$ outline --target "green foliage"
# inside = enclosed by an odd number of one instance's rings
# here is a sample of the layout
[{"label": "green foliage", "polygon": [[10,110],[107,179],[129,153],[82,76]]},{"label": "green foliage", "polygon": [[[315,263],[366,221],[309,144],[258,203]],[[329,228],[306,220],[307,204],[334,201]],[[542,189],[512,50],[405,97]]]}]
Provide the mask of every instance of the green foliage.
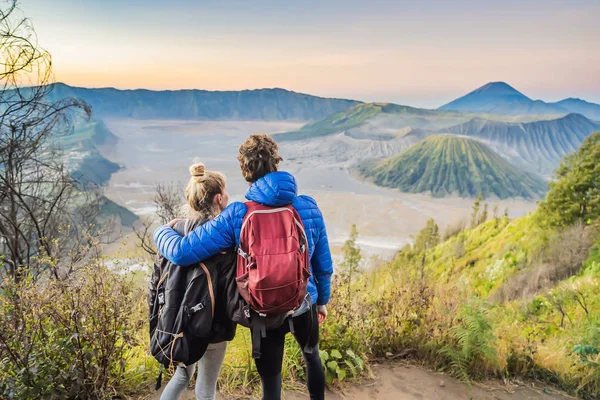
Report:
[{"label": "green foliage", "polygon": [[344,259],[340,264],[343,273],[352,274],[358,271],[359,265],[362,257],[361,256],[360,247],[356,243],[358,236],[357,226],[353,224],[351,229],[350,238],[343,244],[342,251],[344,255]]},{"label": "green foliage", "polygon": [[413,246],[416,251],[425,251],[434,247],[439,244],[440,238],[439,228],[433,219],[429,219],[426,223],[426,226],[420,231],[415,240],[414,246]]},{"label": "green foliage", "polygon": [[348,297],[350,297],[350,293],[352,286],[352,281],[359,271],[360,262],[362,257],[360,248],[356,243],[358,236],[358,232],[355,224],[353,224],[351,230],[350,236],[345,242],[342,248],[343,256],[343,260],[340,264],[340,269],[339,273],[341,285],[345,286],[348,293]]},{"label": "green foliage", "polygon": [[125,278],[107,269],[96,262],[91,263],[62,281],[50,281],[40,284],[28,279],[16,284],[9,280],[3,281],[0,286],[0,353],[0,397],[10,399],[86,398],[91,399],[113,398],[116,394],[124,395],[150,380],[153,369],[147,363],[140,340],[147,316],[144,296]]},{"label": "green foliage", "polygon": [[582,379],[578,386],[578,390],[586,392],[596,392],[600,391],[600,321],[595,321],[584,324],[587,328],[582,336],[581,342],[575,345],[572,351],[578,358],[577,363],[583,375]]},{"label": "green foliage", "polygon": [[457,319],[457,325],[450,327],[450,334],[455,341],[454,345],[446,346],[440,350],[441,354],[447,357],[452,372],[458,377],[465,381],[469,381],[471,376],[482,377],[486,371],[492,371],[497,368],[498,359],[494,347],[495,341],[497,340],[492,331],[492,327],[487,318],[487,312],[481,303],[472,300],[460,308]]},{"label": "green foliage", "polygon": [[563,227],[577,223],[589,224],[600,219],[600,131],[585,139],[584,143],[577,152],[566,157],[556,172],[553,180],[549,185],[550,189],[546,197],[540,204],[537,214],[539,220],[543,225],[553,227]]},{"label": "green foliage", "polygon": [[471,220],[471,228],[474,228],[479,225],[479,215],[480,207],[482,199],[482,195],[480,194],[479,194],[473,205],[472,209]]},{"label": "green foliage", "polygon": [[419,193],[429,192],[435,197],[442,197],[457,193],[462,197],[481,195],[485,197],[495,195],[501,198],[513,197],[536,198],[546,192],[546,185],[540,178],[520,170],[509,163],[488,147],[477,141],[451,135],[434,135],[425,139],[403,152],[374,166],[367,164],[359,167],[359,172],[366,177],[372,178],[377,185],[398,188],[404,192]]},{"label": "green foliage", "polygon": [[320,349],[320,357],[325,370],[326,380],[327,384],[332,384],[336,380],[340,382],[344,381],[349,376],[356,379],[364,369],[364,361],[351,350],[347,350],[343,353],[336,349],[333,349],[328,352]]},{"label": "green foliage", "polygon": [[[600,252],[588,250],[594,244],[586,237],[596,231],[581,226],[558,232],[542,230],[530,215],[511,221],[507,218],[498,217],[439,242],[439,232],[434,221],[429,221],[415,239],[415,245],[403,248],[392,262],[373,271],[358,274],[350,281],[335,278],[332,288],[334,294],[329,305],[331,315],[322,328],[321,345],[328,354],[327,363],[338,360],[330,355],[335,348],[342,357],[348,349],[365,360],[391,355],[395,357],[409,355],[467,381],[491,376],[535,378],[556,384],[584,398],[594,399],[600,388],[596,349],[600,349],[600,332],[596,310],[600,308],[600,291],[593,270]],[[507,285],[513,285],[514,277],[520,276],[529,293],[524,297],[522,288],[514,287],[521,296],[505,300],[496,295]],[[327,366],[329,379],[336,381],[340,362]],[[546,279],[547,270],[552,276],[551,285],[538,287],[537,279]],[[578,274],[577,262],[580,266],[588,253],[587,267]],[[571,271],[568,275],[552,275],[565,268]],[[344,376],[345,380],[352,372],[348,368]]]},{"label": "green foliage", "polygon": [[485,223],[488,219],[488,204],[486,203],[485,202],[483,210],[480,216],[478,221],[478,225]]}]

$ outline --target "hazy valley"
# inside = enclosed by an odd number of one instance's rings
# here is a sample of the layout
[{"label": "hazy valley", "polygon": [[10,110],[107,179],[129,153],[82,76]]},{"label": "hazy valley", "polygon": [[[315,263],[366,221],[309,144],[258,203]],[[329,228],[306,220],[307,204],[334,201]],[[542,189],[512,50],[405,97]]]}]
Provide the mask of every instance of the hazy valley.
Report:
[{"label": "hazy valley", "polygon": [[[563,156],[575,150],[587,135],[600,128],[599,124],[579,114],[562,115],[544,112],[539,114],[493,113],[503,109],[488,107],[494,100],[500,104],[515,96],[524,101],[521,94],[506,84],[488,84],[467,96],[471,109],[463,105],[457,112],[447,105],[438,110],[428,110],[386,103],[363,103],[338,99],[326,99],[280,90],[229,92],[184,91],[164,92],[72,88],[59,83],[55,88],[54,96],[77,95],[89,102],[115,139],[86,157],[85,170],[107,185],[107,197],[139,216],[150,216],[155,212],[152,200],[157,182],[187,183],[187,167],[197,158],[213,168],[227,173],[232,200],[242,200],[247,184],[242,180],[235,157],[238,145],[249,133],[271,133],[278,140],[285,160],[281,167],[295,174],[301,192],[313,195],[323,207],[333,245],[337,248],[344,242],[352,224],[356,223],[361,234],[360,243],[369,254],[390,257],[415,235],[428,218],[434,218],[442,228],[468,218],[474,197],[481,193],[489,199],[485,200],[503,212],[507,208],[511,216],[519,216],[536,208],[536,201],[546,190],[542,180],[548,178]],[[403,154],[431,136],[440,134],[468,137],[483,144],[486,155],[479,158],[495,160],[476,174],[479,183],[472,185],[460,175],[469,168],[474,171],[481,167],[478,160],[470,168],[467,161],[473,159],[471,152],[448,157],[444,149],[428,152],[428,162]],[[379,178],[371,179],[364,166],[377,164],[388,158],[386,175],[411,180],[414,189]],[[426,177],[417,173],[407,177],[419,163],[431,164]],[[472,106],[482,97],[481,92],[485,93],[485,110]],[[440,174],[453,170],[461,173],[447,175],[448,183],[443,181]],[[520,189],[503,190],[513,184],[522,185]],[[435,167],[430,167],[442,159],[443,163]],[[103,160],[93,156],[101,153]],[[391,188],[377,187],[377,183]],[[462,179],[461,187],[455,185]]]},{"label": "hazy valley", "polygon": [[[188,167],[196,157],[204,162],[208,167],[224,172],[228,178],[228,187],[232,200],[243,201],[243,196],[248,186],[241,176],[236,158],[237,148],[247,135],[258,132],[271,133],[299,127],[299,123],[282,122],[234,121],[166,121],[109,119],[104,123],[120,139],[114,150],[104,154],[112,161],[122,166],[121,170],[113,174],[107,186],[106,196],[141,216],[152,216],[155,211],[153,203],[154,190],[158,182],[180,182],[183,188],[188,179]],[[472,199],[457,198],[435,199],[425,195],[408,194],[381,188],[353,177],[346,169],[315,157],[295,158],[287,154],[296,154],[297,149],[294,143],[282,142],[281,151],[285,159],[282,168],[293,173],[296,177],[300,191],[314,196],[322,208],[327,221],[329,234],[334,247],[339,248],[347,238],[351,225],[356,223],[361,233],[360,243],[368,254],[389,257],[410,240],[410,236],[416,234],[428,218],[434,217],[442,226],[467,218],[472,204]],[[505,207],[515,216],[533,210],[535,202],[515,199],[501,201],[494,201],[503,212]]]}]

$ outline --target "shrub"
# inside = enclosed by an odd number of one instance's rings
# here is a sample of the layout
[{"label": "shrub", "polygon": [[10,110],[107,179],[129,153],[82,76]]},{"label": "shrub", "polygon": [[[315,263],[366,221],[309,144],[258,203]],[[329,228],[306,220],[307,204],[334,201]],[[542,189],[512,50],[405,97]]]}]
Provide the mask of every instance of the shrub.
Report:
[{"label": "shrub", "polygon": [[149,381],[149,371],[140,357],[139,334],[145,325],[146,317],[145,297],[125,278],[109,270],[96,261],[90,263],[62,281],[52,280],[41,282],[25,279],[19,284],[7,279],[0,284],[0,346],[0,397],[11,399],[30,399],[73,398],[104,399],[127,393],[131,386]]},{"label": "shrub", "polygon": [[531,266],[527,266],[520,272],[512,276],[493,297],[502,301],[510,301],[522,298],[529,298],[543,289],[547,289],[556,283],[572,276],[578,273],[589,255],[595,239],[597,235],[595,227],[576,224],[551,234],[546,245],[535,254],[530,257],[534,260]]},{"label": "shrub", "polygon": [[487,312],[480,302],[473,300],[461,307],[457,319],[457,324],[450,329],[454,343],[443,348],[440,353],[447,358],[453,374],[465,381],[469,381],[472,376],[479,377],[485,376],[485,372],[495,372],[498,367],[498,360],[494,345],[496,338],[492,331],[492,327],[487,317]]},{"label": "shrub", "polygon": [[600,132],[596,132],[586,138],[577,152],[565,156],[560,165],[554,174],[554,178],[549,184],[549,190],[545,199],[540,202],[536,215],[538,221],[541,225],[553,227],[564,227],[576,224],[590,224],[600,219],[600,188],[598,184],[598,177],[600,173],[600,168],[598,162],[600,158]]}]

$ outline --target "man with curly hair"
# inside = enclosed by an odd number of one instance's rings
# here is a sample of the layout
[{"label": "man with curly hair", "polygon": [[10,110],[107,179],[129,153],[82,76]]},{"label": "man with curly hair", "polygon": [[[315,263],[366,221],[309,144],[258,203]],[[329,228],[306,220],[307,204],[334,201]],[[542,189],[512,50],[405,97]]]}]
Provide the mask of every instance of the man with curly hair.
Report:
[{"label": "man with curly hair", "polygon": [[[282,160],[278,153],[278,146],[274,139],[264,134],[255,134],[248,137],[239,147],[238,159],[243,176],[250,186],[246,194],[246,199],[271,207],[291,205],[296,209],[302,220],[308,241],[310,266],[312,275],[308,284],[308,295],[304,303],[293,315],[294,336],[302,349],[307,368],[307,384],[311,399],[324,399],[325,378],[318,347],[319,333],[318,325],[327,317],[327,304],[330,297],[330,283],[333,267],[323,216],[314,199],[304,195],[297,195],[297,187],[294,177],[288,172],[278,171],[279,164]],[[248,207],[242,202],[233,202],[220,215],[183,237],[168,226],[159,227],[153,235],[159,252],[175,264],[182,266],[195,264],[229,248],[239,245],[241,226]],[[266,336],[260,339],[260,358],[256,359],[257,369],[261,377],[264,400],[281,399],[281,375],[285,337],[291,328],[287,323],[278,328],[266,331]]]}]

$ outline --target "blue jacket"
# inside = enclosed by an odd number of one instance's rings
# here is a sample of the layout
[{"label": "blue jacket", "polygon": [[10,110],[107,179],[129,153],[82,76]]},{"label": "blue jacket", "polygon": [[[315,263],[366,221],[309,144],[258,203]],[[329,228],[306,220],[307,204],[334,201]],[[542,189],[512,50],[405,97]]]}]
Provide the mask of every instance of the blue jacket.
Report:
[{"label": "blue jacket", "polygon": [[[333,267],[323,216],[313,198],[303,195],[298,196],[296,183],[294,177],[286,172],[273,172],[256,181],[248,190],[246,194],[247,199],[268,206],[279,206],[291,204],[298,212],[304,225],[308,241],[312,276],[308,285],[308,290],[313,304],[323,305],[329,303],[330,293],[330,283]],[[239,245],[239,239],[242,222],[247,210],[246,204],[234,201],[220,215],[197,228],[184,237],[167,226],[161,226],[154,232],[154,240],[160,253],[173,263],[182,266],[188,266],[209,258],[223,250]]]}]

